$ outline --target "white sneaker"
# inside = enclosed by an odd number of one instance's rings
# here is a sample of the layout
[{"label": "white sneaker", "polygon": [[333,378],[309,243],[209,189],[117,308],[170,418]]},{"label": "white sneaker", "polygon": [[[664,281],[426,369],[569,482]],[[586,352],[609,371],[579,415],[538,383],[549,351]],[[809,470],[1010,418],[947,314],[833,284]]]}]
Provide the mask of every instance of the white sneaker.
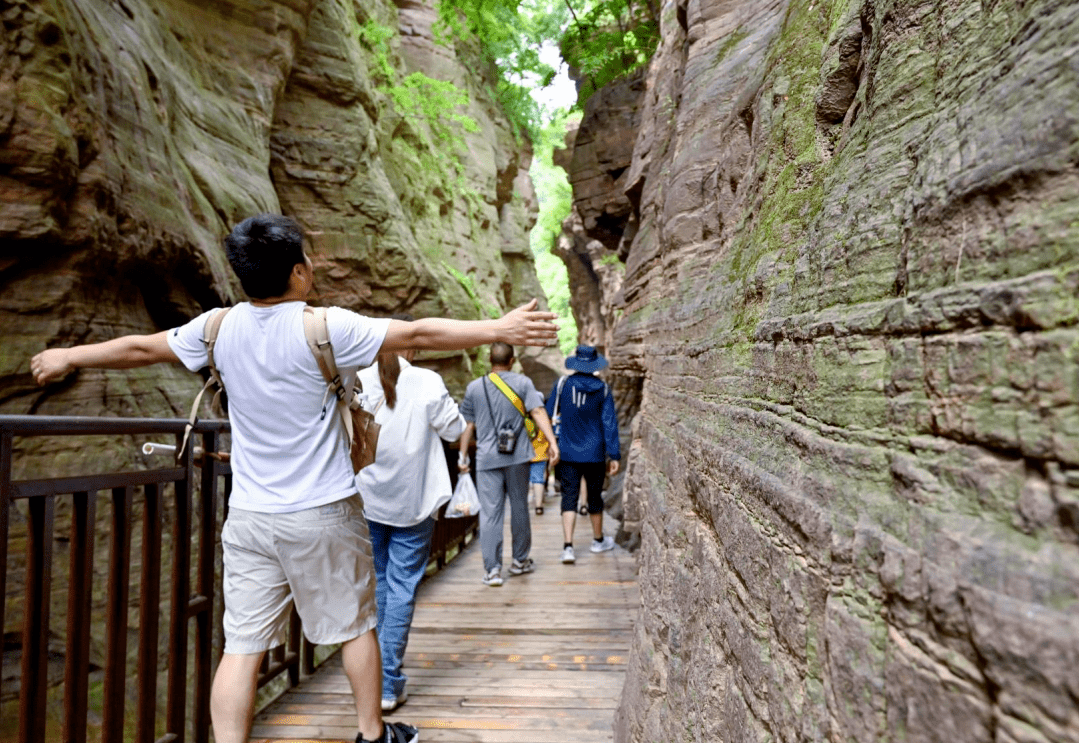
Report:
[{"label": "white sneaker", "polygon": [[503,580],[500,574],[501,569],[498,565],[484,576],[483,583],[488,586],[494,587],[503,586]]},{"label": "white sneaker", "polygon": [[615,545],[613,538],[610,536],[604,536],[602,540],[597,542],[594,539],[590,548],[592,553],[598,553],[608,551],[613,549]]},{"label": "white sneaker", "polygon": [[567,564],[571,564],[575,562],[575,555],[573,546],[568,546],[563,549],[561,559],[562,563]]},{"label": "white sneaker", "polygon": [[381,709],[385,712],[391,712],[404,703],[408,698],[407,690],[403,690],[397,697],[383,697],[381,700]]},{"label": "white sneaker", "polygon": [[523,561],[519,561],[515,558],[509,568],[509,574],[515,576],[527,573],[532,572],[534,568],[534,564],[531,558],[527,558]]}]

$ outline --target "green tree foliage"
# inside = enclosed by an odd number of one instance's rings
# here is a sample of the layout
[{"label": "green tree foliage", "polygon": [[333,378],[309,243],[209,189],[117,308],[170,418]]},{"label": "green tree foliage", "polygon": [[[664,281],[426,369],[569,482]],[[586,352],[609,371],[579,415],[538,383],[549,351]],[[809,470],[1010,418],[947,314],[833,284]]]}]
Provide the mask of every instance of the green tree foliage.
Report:
[{"label": "green tree foliage", "polygon": [[564,170],[554,165],[552,159],[554,149],[562,147],[567,125],[567,115],[563,112],[542,130],[534,143],[535,152],[530,171],[537,196],[539,211],[536,224],[530,235],[530,244],[535,260],[538,278],[548,298],[550,308],[559,315],[559,344],[563,355],[571,355],[577,343],[577,328],[570,304],[570,293],[566,265],[550,251],[561,232],[562,221],[570,214],[572,203],[572,191]]},{"label": "green tree foliage", "polygon": [[372,19],[357,29],[357,35],[362,44],[374,54],[373,75],[378,91],[387,96],[395,112],[400,116],[416,124],[416,129],[426,131],[430,138],[428,150],[434,161],[435,169],[449,194],[464,198],[474,206],[479,202],[479,195],[467,185],[464,175],[464,166],[459,154],[466,146],[463,133],[479,132],[478,122],[460,111],[469,105],[469,94],[451,82],[432,78],[420,72],[414,72],[398,80],[398,72],[390,60],[390,41],[398,32]]},{"label": "green tree foliage", "polygon": [[659,40],[659,10],[656,0],[603,0],[599,2],[576,0],[564,0],[572,18],[561,39],[560,50],[579,83],[578,107],[582,105],[592,93],[614,80],[635,70],[648,62],[656,50]]},{"label": "green tree foliage", "polygon": [[543,128],[556,117],[556,112],[544,110],[532,97],[531,90],[550,85],[557,71],[541,59],[540,50],[544,44],[555,43],[579,81],[578,109],[596,89],[638,68],[650,59],[659,42],[658,0],[524,0],[441,0],[439,4],[440,21],[436,32],[443,43],[456,39],[476,41],[487,58],[497,69],[499,75],[494,95],[513,123],[517,136],[525,132],[534,143],[541,139]]},{"label": "green tree foliage", "polygon": [[436,28],[436,39],[445,44],[455,40],[476,41],[487,60],[497,68],[498,78],[493,93],[515,128],[516,137],[526,133],[531,141],[535,141],[542,135],[544,113],[531,95],[531,89],[549,86],[558,72],[540,58],[540,49],[544,43],[559,38],[565,10],[547,0],[526,0],[522,3],[512,0],[441,0],[438,6],[440,21]]}]

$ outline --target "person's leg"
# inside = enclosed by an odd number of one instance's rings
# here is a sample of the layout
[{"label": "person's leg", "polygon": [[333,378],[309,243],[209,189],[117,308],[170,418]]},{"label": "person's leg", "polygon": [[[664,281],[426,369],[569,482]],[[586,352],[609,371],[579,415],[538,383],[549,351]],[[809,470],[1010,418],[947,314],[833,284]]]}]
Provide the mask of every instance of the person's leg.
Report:
[{"label": "person's leg", "polygon": [[[561,501],[562,520],[564,539],[564,545],[572,545],[577,513],[577,503],[580,491],[581,481],[581,474],[576,463],[564,461],[560,463],[558,468],[562,494]],[[567,555],[563,554],[563,562],[569,562]]]},{"label": "person's leg", "polygon": [[577,463],[564,461],[559,464],[559,477],[561,485],[561,508],[563,520],[563,530],[566,543],[572,543],[577,511],[577,505],[581,489],[582,475]]},{"label": "person's leg", "polygon": [[382,733],[382,719],[379,690],[381,686],[381,658],[376,631],[372,629],[359,636],[343,643],[341,649],[342,664],[353,694],[357,715],[358,727],[361,734],[366,740],[376,740]]},{"label": "person's leg", "polygon": [[543,461],[530,463],[530,480],[531,500],[535,508],[536,515],[541,515],[544,510],[545,483],[547,462]]},{"label": "person's leg", "polygon": [[386,591],[385,587],[387,564],[389,557],[390,541],[394,527],[368,520],[368,527],[371,541],[373,561],[376,579],[376,586],[375,591],[377,612],[378,632],[381,637],[386,600]]},{"label": "person's leg", "polygon": [[510,510],[513,559],[520,563],[524,563],[529,557],[531,546],[531,520],[528,509],[529,480],[531,467],[529,462],[505,468],[506,487]]},{"label": "person's leg", "polygon": [[536,515],[542,515],[544,511],[544,506],[545,486],[541,483],[530,483],[531,493],[531,500],[534,504]]},{"label": "person's leg", "polygon": [[385,650],[385,622],[388,593],[387,586],[387,564],[390,558],[390,547],[395,527],[368,520],[376,582],[375,591],[377,614],[377,635],[382,654],[382,697],[387,699],[388,678],[394,668],[392,657],[387,657]]},{"label": "person's leg", "polygon": [[598,540],[603,538],[602,526],[604,505],[602,497],[602,491],[605,475],[605,464],[601,462],[590,462],[581,466],[581,472],[587,488],[587,496],[588,512],[590,516],[593,528],[593,537]]},{"label": "person's leg", "polygon": [[588,511],[590,516],[593,532],[593,540],[590,550],[595,553],[608,551],[614,547],[614,541],[612,537],[603,535],[603,518],[604,504],[602,496],[602,489],[604,481],[606,468],[604,462],[595,462],[582,466],[583,475],[589,491],[588,502]]},{"label": "person's leg", "polygon": [[284,642],[292,600],[291,591],[284,571],[274,550],[272,534],[275,516],[233,508],[222,527],[221,536],[223,567],[222,593],[224,602],[223,628],[225,641],[224,654],[215,674],[211,690],[210,710],[215,739],[226,743],[245,743],[252,722],[259,664],[266,650]]},{"label": "person's leg", "polygon": [[479,523],[481,548],[485,574],[502,565],[505,494],[505,474],[502,468],[476,471],[477,494],[480,502],[480,514]]},{"label": "person's leg", "polygon": [[221,659],[212,684],[210,710],[215,742],[220,743],[247,743],[255,705],[258,671],[264,652],[250,654],[224,654]]},{"label": "person's leg", "polygon": [[577,514],[574,509],[569,511],[562,511],[562,522],[564,538],[564,544],[572,545]]},{"label": "person's leg", "polygon": [[376,582],[370,533],[360,497],[356,495],[336,502],[279,517],[273,536],[307,637],[313,643],[322,645],[342,643],[342,662],[353,692],[359,729],[365,739],[375,739],[382,734],[381,706],[382,668],[377,633]]},{"label": "person's leg", "polygon": [[382,692],[383,708],[396,705],[398,700],[404,701],[407,677],[402,671],[402,665],[414,612],[416,592],[425,572],[430,552],[431,539],[436,522],[430,518],[408,527],[393,527],[388,550],[388,562],[384,576],[379,581],[385,584],[386,599],[384,616],[380,616],[379,637],[383,669]]}]

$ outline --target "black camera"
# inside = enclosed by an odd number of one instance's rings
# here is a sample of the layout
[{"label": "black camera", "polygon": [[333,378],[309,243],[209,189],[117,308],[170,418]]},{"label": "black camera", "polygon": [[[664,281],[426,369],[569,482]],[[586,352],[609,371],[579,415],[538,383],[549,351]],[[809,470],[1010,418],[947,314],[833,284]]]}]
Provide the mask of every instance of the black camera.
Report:
[{"label": "black camera", "polygon": [[515,428],[509,426],[505,426],[498,429],[497,434],[497,451],[502,454],[510,454],[514,453],[516,444],[517,432]]}]

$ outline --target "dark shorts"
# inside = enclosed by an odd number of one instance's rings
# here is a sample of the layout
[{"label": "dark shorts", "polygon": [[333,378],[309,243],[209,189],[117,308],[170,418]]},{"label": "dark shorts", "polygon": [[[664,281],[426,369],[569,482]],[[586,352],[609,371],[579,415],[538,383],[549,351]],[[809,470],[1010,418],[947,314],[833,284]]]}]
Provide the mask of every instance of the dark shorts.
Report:
[{"label": "dark shorts", "polygon": [[606,471],[606,466],[604,462],[587,462],[583,463],[562,461],[558,464],[559,476],[562,489],[561,512],[576,512],[582,478],[587,483],[588,512],[592,514],[603,513],[603,505],[602,492]]}]

